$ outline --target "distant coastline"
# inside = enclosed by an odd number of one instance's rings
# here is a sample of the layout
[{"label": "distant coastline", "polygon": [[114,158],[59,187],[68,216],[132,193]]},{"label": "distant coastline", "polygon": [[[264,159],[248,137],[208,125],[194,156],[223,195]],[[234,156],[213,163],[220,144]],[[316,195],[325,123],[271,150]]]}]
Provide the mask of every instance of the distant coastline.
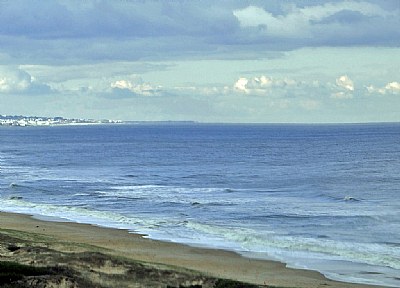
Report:
[{"label": "distant coastline", "polygon": [[52,117],[30,116],[24,116],[20,115],[16,116],[4,115],[0,115],[0,126],[17,126],[21,127],[32,126],[45,126],[68,125],[81,125],[104,124],[111,124],[124,123],[120,120],[111,120],[105,119],[101,120],[87,119],[81,119],[58,117]]},{"label": "distant coastline", "polygon": [[59,116],[54,117],[38,116],[10,115],[0,115],[0,126],[16,126],[20,127],[37,126],[50,126],[97,125],[115,124],[148,125],[171,125],[176,124],[181,125],[190,124],[223,125],[270,125],[274,126],[279,125],[286,125],[297,126],[301,125],[306,126],[325,125],[372,125],[381,124],[398,125],[400,122],[317,122],[313,123],[303,122],[296,123],[286,122],[230,122],[202,122],[190,120],[119,120],[103,119],[99,120],[97,119],[75,118],[66,118]]},{"label": "distant coastline", "polygon": [[16,126],[20,127],[35,126],[45,126],[78,125],[84,125],[107,124],[172,124],[176,123],[183,124],[192,124],[198,122],[192,121],[129,121],[115,120],[105,119],[99,120],[93,119],[75,118],[53,117],[34,116],[12,115],[0,115],[0,126]]}]

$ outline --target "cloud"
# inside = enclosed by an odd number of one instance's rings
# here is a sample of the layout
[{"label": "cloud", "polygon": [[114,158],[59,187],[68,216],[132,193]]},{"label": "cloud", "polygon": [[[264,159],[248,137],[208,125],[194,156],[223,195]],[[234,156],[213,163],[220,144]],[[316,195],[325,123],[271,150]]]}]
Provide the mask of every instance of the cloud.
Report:
[{"label": "cloud", "polygon": [[51,88],[47,85],[36,81],[35,78],[25,71],[18,68],[0,67],[0,93],[5,94],[34,94],[47,93],[51,91]]},{"label": "cloud", "polygon": [[304,29],[304,24],[307,23],[307,20],[299,21],[303,19],[297,19],[297,17],[292,18],[289,13],[287,17],[281,16],[275,16],[271,13],[267,11],[262,8],[254,6],[249,6],[245,8],[240,10],[234,10],[233,14],[238,20],[241,26],[245,28],[248,27],[254,27],[258,28],[260,32],[265,33],[265,36],[276,36],[280,37],[295,36],[303,36],[304,30],[303,33],[299,33],[302,29],[302,25]]},{"label": "cloud", "polygon": [[280,78],[276,79],[269,77],[265,75],[260,76],[251,78],[241,77],[234,83],[233,88],[234,91],[251,95],[260,95],[258,96],[267,95],[277,95],[277,94],[281,95],[284,90],[289,91],[293,90],[297,85],[301,84],[294,80],[289,78]]},{"label": "cloud", "polygon": [[354,91],[354,83],[347,75],[343,75],[336,79],[336,85],[341,88],[348,91]]},{"label": "cloud", "polygon": [[242,77],[240,78],[236,81],[234,85],[234,89],[235,89],[239,91],[247,93],[247,87],[246,87],[249,81],[247,78]]},{"label": "cloud", "polygon": [[400,94],[400,82],[394,81],[386,84],[384,87],[378,88],[372,85],[366,86],[367,91],[371,94],[376,93],[383,95],[388,94]]},{"label": "cloud", "polygon": [[[231,93],[253,96],[264,96],[271,100],[276,99],[285,99],[298,106],[308,110],[316,110],[320,108],[323,102],[327,103],[330,101],[353,99],[355,95],[360,98],[366,97],[361,90],[357,90],[354,81],[347,75],[342,75],[331,81],[318,81],[313,79],[303,80],[294,79],[287,77],[271,77],[264,75],[254,77],[241,77],[233,84]],[[380,89],[373,86],[367,86],[368,93],[391,94],[400,94],[400,82],[390,82]]]},{"label": "cloud", "polygon": [[134,60],[148,58],[156,59],[174,57],[183,57],[187,55],[201,55],[209,51],[214,51],[225,35],[232,35],[239,26],[235,18],[231,13],[230,4],[220,5],[212,1],[106,1],[88,0],[83,2],[79,1],[48,0],[32,2],[17,0],[15,1],[0,1],[0,9],[1,13],[0,22],[0,54],[10,55],[13,59],[30,63],[50,63],[59,62],[76,63],[83,59],[88,62],[103,60]]},{"label": "cloud", "polygon": [[336,99],[349,99],[353,98],[353,93],[355,89],[354,82],[346,75],[342,75],[336,79],[335,84],[332,88],[334,90],[331,94],[331,98]]},{"label": "cloud", "polygon": [[388,93],[396,94],[400,94],[400,83],[398,82],[391,82],[389,83],[385,86],[385,90],[389,92]]},{"label": "cloud", "polygon": [[14,0],[16,1],[0,1],[0,54],[13,63],[38,63],[42,64],[95,62],[117,60],[121,61],[210,58],[217,59],[227,59],[260,58],[272,51],[285,51],[302,47],[367,45],[372,46],[398,46],[400,37],[399,7],[386,1],[379,2],[357,1],[286,1],[270,0],[267,4],[260,0],[244,1],[158,1],[154,0],[140,1],[99,1],[95,0],[77,1],[54,0],[32,1]]},{"label": "cloud", "polygon": [[117,80],[111,83],[110,86],[114,92],[118,93],[121,96],[159,96],[161,95],[161,86],[154,86],[148,83],[143,82],[142,78],[136,75],[131,75],[130,79],[125,79]]},{"label": "cloud", "polygon": [[345,9],[335,13],[329,16],[324,18],[317,21],[311,21],[312,24],[330,24],[337,23],[345,25],[349,25],[354,24],[365,22],[373,17],[372,15],[364,15],[362,12],[358,11],[354,11]]},{"label": "cloud", "polygon": [[[0,34],[11,36],[23,36],[35,39],[58,39],[109,38],[116,39],[151,38],[182,36],[219,36],[234,31],[238,25],[231,13],[230,4],[219,4],[212,1],[156,1],[152,0],[136,1],[105,1],[89,0],[83,1],[46,0],[33,3],[16,0],[1,4],[2,16],[0,20]],[[12,22],[14,25],[5,25]]]},{"label": "cloud", "polygon": [[0,91],[3,93],[7,93],[26,90],[30,85],[32,80],[32,76],[27,73],[18,69],[12,70],[7,69],[3,69],[0,73]]},{"label": "cloud", "polygon": [[391,11],[384,10],[378,3],[371,3],[364,1],[343,1],[339,2],[321,2],[321,4],[309,5],[302,7],[297,6],[293,3],[288,10],[280,13],[274,13],[261,6],[250,5],[241,9],[234,10],[233,14],[238,20],[242,29],[247,32],[249,41],[261,41],[268,45],[278,42],[280,46],[289,49],[300,46],[318,46],[322,45],[345,46],[359,44],[364,44],[392,45],[397,41],[393,41],[393,35],[400,36],[399,30],[395,28],[400,24],[399,13],[399,7]]},{"label": "cloud", "polygon": [[363,19],[363,17],[371,17],[375,16],[386,17],[392,15],[377,5],[371,4],[366,2],[342,1],[343,2],[329,3],[329,2],[322,5],[307,6],[303,8],[299,8],[294,5],[286,14],[276,15],[260,7],[250,5],[243,9],[234,10],[233,14],[238,20],[242,27],[264,27],[267,35],[283,37],[287,36],[296,37],[304,37],[312,29],[312,25],[322,24],[326,24],[334,22],[340,22],[342,23],[353,22],[354,18],[358,20]]}]

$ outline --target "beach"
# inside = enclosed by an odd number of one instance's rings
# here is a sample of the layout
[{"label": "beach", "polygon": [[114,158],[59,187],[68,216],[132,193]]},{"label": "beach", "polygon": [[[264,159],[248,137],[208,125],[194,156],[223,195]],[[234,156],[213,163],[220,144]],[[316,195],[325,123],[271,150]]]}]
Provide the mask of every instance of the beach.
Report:
[{"label": "beach", "polygon": [[[227,251],[192,247],[185,245],[147,239],[142,235],[131,233],[127,231],[69,222],[56,222],[39,220],[28,215],[8,213],[0,213],[0,228],[1,242],[0,257],[1,261],[10,261],[37,266],[70,266],[57,262],[57,257],[48,252],[52,250],[54,255],[59,255],[63,253],[73,260],[71,265],[79,270],[80,275],[94,275],[85,277],[95,284],[97,278],[93,276],[102,272],[107,275],[122,274],[126,269],[124,265],[118,268],[111,259],[118,259],[118,263],[133,261],[149,265],[156,270],[178,271],[184,275],[177,287],[213,287],[213,277],[236,280],[268,287],[346,287],[350,288],[363,287],[374,287],[366,285],[337,282],[329,280],[319,273],[311,271],[286,268],[284,264],[278,262],[245,258],[235,253]],[[157,275],[153,282],[137,286],[131,281],[132,287],[164,287],[161,282],[157,284]],[[109,282],[102,280],[106,285],[117,286],[117,282]],[[82,253],[96,253],[91,256],[82,258]],[[67,262],[65,257],[58,256],[60,262]],[[46,257],[39,258],[40,250]],[[87,265],[79,265],[79,260]],[[153,271],[146,276],[155,275]],[[100,267],[98,260],[100,256]]]}]

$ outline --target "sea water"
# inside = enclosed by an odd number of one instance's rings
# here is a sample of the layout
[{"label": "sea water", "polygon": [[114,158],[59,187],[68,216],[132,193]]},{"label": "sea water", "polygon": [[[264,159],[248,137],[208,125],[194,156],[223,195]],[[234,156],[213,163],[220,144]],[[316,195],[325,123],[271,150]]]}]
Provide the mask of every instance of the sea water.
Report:
[{"label": "sea water", "polygon": [[185,123],[160,124],[35,127],[0,127],[0,210],[60,218],[71,221],[124,229],[145,234],[150,238],[202,246],[233,250],[247,257],[278,260],[292,267],[316,270],[333,279],[386,286],[400,287],[400,124],[294,125],[228,125]]}]

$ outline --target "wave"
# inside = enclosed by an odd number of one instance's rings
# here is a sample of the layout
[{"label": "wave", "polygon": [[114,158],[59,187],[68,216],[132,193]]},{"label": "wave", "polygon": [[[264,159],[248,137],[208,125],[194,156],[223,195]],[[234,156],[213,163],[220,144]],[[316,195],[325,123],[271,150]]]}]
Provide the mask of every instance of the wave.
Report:
[{"label": "wave", "polygon": [[321,259],[344,260],[372,265],[389,267],[395,269],[400,269],[400,252],[398,248],[389,245],[381,244],[357,243],[332,240],[323,237],[319,238],[308,238],[299,236],[281,235],[277,234],[272,231],[267,231],[259,232],[254,229],[245,228],[227,227],[189,222],[188,227],[201,232],[219,237],[225,241],[236,243],[243,251],[265,253],[274,257],[279,258],[283,255],[305,254],[308,257],[313,256]]},{"label": "wave", "polygon": [[[156,203],[185,204],[196,206],[196,205],[225,206],[238,205],[242,200],[233,198],[228,199],[221,194],[226,193],[232,193],[235,191],[228,188],[207,188],[187,187],[189,188],[173,186],[153,185],[127,185],[125,186],[113,186],[106,190],[96,192],[98,196],[104,198],[104,197],[124,199],[141,200],[148,200]],[[206,193],[207,197],[203,197]]]},{"label": "wave", "polygon": [[[374,244],[349,242],[333,240],[326,237],[319,237],[315,238],[291,235],[283,235],[273,231],[268,231],[254,227],[235,227],[223,225],[200,223],[186,217],[177,218],[137,215],[137,216],[121,214],[116,212],[102,211],[86,207],[54,205],[29,202],[22,198],[16,197],[7,199],[0,199],[0,206],[3,211],[54,217],[76,222],[128,230],[147,235],[151,238],[162,240],[233,250],[252,257],[258,257],[279,260],[295,267],[314,269],[326,274],[330,274],[317,266],[302,267],[303,263],[309,263],[313,261],[342,261],[399,270],[400,266],[400,251],[397,245],[386,243],[380,243]],[[331,274],[331,279],[340,276]],[[193,204],[197,206],[202,204]]]},{"label": "wave", "polygon": [[71,196],[76,197],[83,197],[90,196],[93,194],[89,193],[76,193]]},{"label": "wave", "polygon": [[64,219],[79,223],[84,223],[120,229],[134,230],[142,228],[151,228],[158,227],[163,220],[147,219],[136,217],[128,216],[113,212],[96,210],[85,207],[68,206],[49,204],[42,204],[25,201],[23,198],[15,197],[11,199],[0,199],[0,205],[2,211],[34,215],[39,215]]},{"label": "wave", "polygon": [[[28,194],[34,193],[38,193],[52,195],[57,195],[59,190],[60,189],[52,189],[52,187],[46,184],[44,185],[38,185],[38,181],[33,186],[31,182],[23,182],[23,184],[13,182],[9,184],[8,188],[13,192],[10,193],[23,193],[21,194],[30,193]],[[63,187],[58,184],[57,186],[58,188],[62,188]]]},{"label": "wave", "polygon": [[344,202],[342,201],[349,202],[360,202],[364,200],[362,199],[354,196],[348,195],[343,195],[345,196],[339,195],[330,195],[320,194],[320,197],[326,198],[326,199],[335,201],[336,202]]},{"label": "wave", "polygon": [[350,201],[357,202],[362,201],[354,197],[350,196],[346,196],[342,199],[345,201]]},{"label": "wave", "polygon": [[9,183],[9,188],[15,189],[20,187],[24,187],[25,186],[14,183],[11,183],[10,185]]}]

